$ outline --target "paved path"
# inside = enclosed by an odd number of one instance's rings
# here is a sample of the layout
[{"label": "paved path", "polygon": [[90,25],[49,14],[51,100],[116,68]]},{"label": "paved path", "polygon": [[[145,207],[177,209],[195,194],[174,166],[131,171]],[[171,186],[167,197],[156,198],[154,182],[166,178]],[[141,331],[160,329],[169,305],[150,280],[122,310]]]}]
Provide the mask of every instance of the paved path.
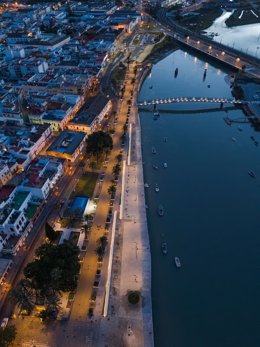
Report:
[{"label": "paved path", "polygon": [[[139,121],[136,109],[132,109],[132,115],[130,119],[133,131],[131,154],[132,161],[126,167],[123,185],[123,215],[119,226],[115,243],[112,284],[109,309],[109,314],[106,320],[101,322],[100,336],[98,346],[105,346],[153,347],[153,330],[151,296],[151,264],[149,240],[146,219],[143,178],[140,128]],[[127,298],[128,291],[139,291],[141,294],[141,302],[136,306],[129,304]],[[136,85],[132,86],[128,84],[126,88],[126,92],[134,87],[136,89],[139,79],[136,77]]]}]

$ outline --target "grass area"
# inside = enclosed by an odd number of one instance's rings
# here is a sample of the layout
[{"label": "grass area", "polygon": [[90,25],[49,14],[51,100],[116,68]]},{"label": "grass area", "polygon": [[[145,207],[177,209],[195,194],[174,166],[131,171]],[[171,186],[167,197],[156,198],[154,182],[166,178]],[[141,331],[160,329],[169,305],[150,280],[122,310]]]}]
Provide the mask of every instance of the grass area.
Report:
[{"label": "grass area", "polygon": [[77,184],[74,192],[73,192],[71,197],[79,196],[83,196],[87,197],[92,198],[94,191],[96,183],[98,177],[98,173],[92,172],[87,172],[81,176]]},{"label": "grass area", "polygon": [[126,66],[122,65],[124,64],[119,64],[112,72],[110,78],[112,86],[115,92],[118,91],[119,91],[121,85],[125,77],[126,71]]},{"label": "grass area", "polygon": [[172,46],[173,48],[174,44],[172,38],[168,36],[166,36],[162,41],[157,44],[155,44],[150,54],[151,55],[155,53],[157,53],[162,50],[164,49]]},{"label": "grass area", "polygon": [[235,10],[234,12],[225,22],[228,27],[238,26],[243,25],[254,24],[259,23],[260,11],[260,10],[254,10],[254,12],[258,17],[258,18],[249,10],[244,10],[242,17],[240,19],[239,17],[241,14],[242,10],[240,8],[239,10]]},{"label": "grass area", "polygon": [[199,32],[208,28],[212,25],[216,18],[218,18],[222,13],[222,12],[221,8],[217,6],[217,7],[209,9],[201,9],[196,11],[197,15],[192,14],[192,11],[189,15],[179,19],[178,21],[180,25],[182,25],[188,28],[197,32]]}]

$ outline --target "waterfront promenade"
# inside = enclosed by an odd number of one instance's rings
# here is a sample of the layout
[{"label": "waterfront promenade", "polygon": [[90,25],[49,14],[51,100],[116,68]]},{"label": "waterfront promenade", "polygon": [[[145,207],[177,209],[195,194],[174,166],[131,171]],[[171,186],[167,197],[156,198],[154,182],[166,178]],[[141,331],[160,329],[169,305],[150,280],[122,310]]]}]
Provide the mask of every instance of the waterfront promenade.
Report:
[{"label": "waterfront promenade", "polygon": [[[101,322],[100,331],[100,336],[98,346],[104,346],[105,342],[108,346],[153,347],[153,329],[151,295],[151,257],[146,217],[143,176],[140,126],[136,107],[132,107],[129,129],[131,127],[129,143],[131,147],[128,152],[128,156],[124,162],[123,166],[122,188],[120,216],[117,226],[111,283],[111,288],[109,302],[108,316]],[[133,86],[131,81],[134,76],[133,73],[134,64],[129,66],[129,72],[127,76],[126,86],[124,100],[126,100],[131,91],[134,90],[133,100],[137,98],[139,78]],[[131,291],[138,291],[141,297],[140,302],[136,305],[131,305],[128,301],[128,293]],[[126,101],[124,101],[119,111],[121,112],[127,112]]]}]

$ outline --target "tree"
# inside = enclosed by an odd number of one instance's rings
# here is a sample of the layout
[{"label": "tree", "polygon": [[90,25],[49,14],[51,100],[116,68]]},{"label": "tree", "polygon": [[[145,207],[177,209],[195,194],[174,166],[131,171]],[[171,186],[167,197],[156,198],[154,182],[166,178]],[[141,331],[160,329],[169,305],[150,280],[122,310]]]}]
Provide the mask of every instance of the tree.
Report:
[{"label": "tree", "polygon": [[58,232],[56,232],[50,224],[46,223],[45,226],[45,232],[46,236],[49,240],[49,241],[53,242],[57,240],[59,235]]},{"label": "tree", "polygon": [[7,347],[11,345],[15,339],[16,335],[17,334],[16,329],[14,325],[9,325],[11,326],[7,326],[4,328],[0,328],[0,347]]},{"label": "tree", "polygon": [[32,310],[34,305],[34,293],[32,284],[30,280],[26,279],[22,279],[18,282],[17,286],[12,289],[10,293],[10,297],[21,309],[25,309],[29,314]]},{"label": "tree", "polygon": [[107,243],[107,238],[104,234],[98,241],[99,243],[98,247],[96,249],[96,254],[97,254],[99,258],[103,258],[103,256],[104,256]]},{"label": "tree", "polygon": [[34,289],[40,291],[41,295],[47,296],[50,290],[59,292],[60,291],[68,292],[76,289],[79,271],[80,270],[79,255],[79,248],[68,241],[65,241],[62,245],[44,244],[36,250],[36,259],[25,267],[24,272],[25,277],[31,281]]},{"label": "tree", "polygon": [[113,141],[110,135],[109,134],[102,131],[97,131],[99,132],[95,132],[88,136],[87,141],[86,139],[87,145],[87,153],[92,155],[95,156],[97,161],[104,152],[107,154],[113,147]]},{"label": "tree", "polygon": [[110,196],[114,196],[116,191],[116,187],[114,185],[110,185],[108,189],[108,194],[109,192]]}]

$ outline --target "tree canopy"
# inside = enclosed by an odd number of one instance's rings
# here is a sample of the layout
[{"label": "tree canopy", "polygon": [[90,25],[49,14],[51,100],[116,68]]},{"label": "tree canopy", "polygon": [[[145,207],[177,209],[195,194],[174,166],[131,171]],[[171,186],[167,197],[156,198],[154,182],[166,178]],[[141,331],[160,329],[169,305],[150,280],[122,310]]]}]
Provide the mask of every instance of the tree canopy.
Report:
[{"label": "tree canopy", "polygon": [[36,250],[36,259],[25,267],[24,272],[25,277],[30,280],[34,289],[39,290],[44,293],[49,291],[51,289],[55,291],[62,291],[67,292],[75,289],[77,284],[77,278],[80,270],[79,257],[79,251],[78,247],[73,245],[69,242],[65,242],[62,244],[57,246],[52,244],[44,244]]},{"label": "tree canopy", "polygon": [[7,347],[11,345],[15,339],[16,335],[16,329],[14,325],[9,325],[11,326],[6,326],[5,328],[1,328],[0,326],[0,347]]},{"label": "tree canopy", "polygon": [[55,231],[51,225],[47,223],[46,222],[45,229],[45,233],[47,238],[52,242],[56,241],[58,239],[59,233]]},{"label": "tree canopy", "polygon": [[80,267],[79,258],[79,248],[66,240],[63,244],[59,245],[45,243],[38,248],[35,253],[36,257],[35,260],[27,265],[24,270],[24,274],[25,278],[21,279],[19,283],[10,291],[10,297],[20,308],[25,309],[29,314],[38,300],[38,299],[45,304],[45,310],[39,317],[44,321],[48,319],[55,319],[60,308],[60,298],[61,292],[66,292],[73,291],[76,289]]},{"label": "tree canopy", "polygon": [[109,134],[102,131],[97,131],[99,132],[95,132],[88,136],[87,141],[86,139],[87,145],[87,153],[91,154],[96,157],[97,161],[100,156],[102,153],[110,151],[113,147],[113,141],[110,135]]}]

